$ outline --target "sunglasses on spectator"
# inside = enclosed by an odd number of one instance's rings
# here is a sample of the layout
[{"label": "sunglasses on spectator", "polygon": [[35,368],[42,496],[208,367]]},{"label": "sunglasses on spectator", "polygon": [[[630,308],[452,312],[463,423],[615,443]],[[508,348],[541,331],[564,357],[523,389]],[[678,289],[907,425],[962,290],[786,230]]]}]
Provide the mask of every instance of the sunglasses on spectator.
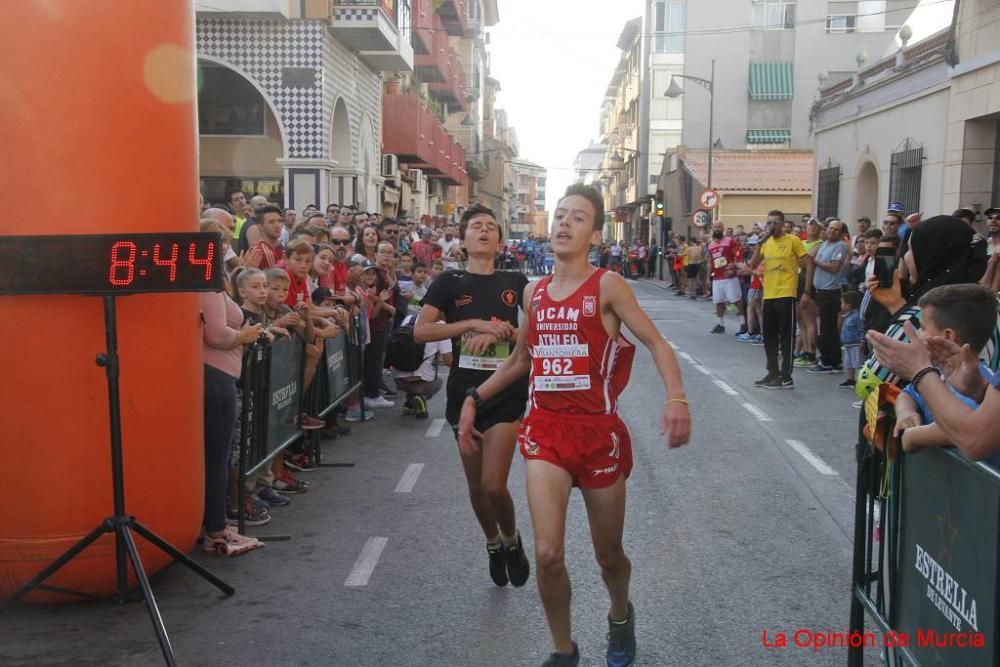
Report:
[{"label": "sunglasses on spectator", "polygon": [[334,239],[330,241],[331,246],[332,245],[350,245],[350,240],[342,239]]}]

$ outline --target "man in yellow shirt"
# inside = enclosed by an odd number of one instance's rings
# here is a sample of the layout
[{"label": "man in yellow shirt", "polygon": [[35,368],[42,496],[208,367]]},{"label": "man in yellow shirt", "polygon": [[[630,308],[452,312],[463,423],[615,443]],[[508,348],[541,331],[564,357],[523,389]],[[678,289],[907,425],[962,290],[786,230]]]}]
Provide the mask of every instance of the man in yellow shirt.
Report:
[{"label": "man in yellow shirt", "polygon": [[[767,358],[767,376],[755,382],[756,386],[772,389],[790,389],[794,387],[791,375],[796,316],[795,311],[799,267],[810,268],[812,260],[803,243],[797,236],[786,234],[784,228],[784,214],[779,210],[772,210],[768,215],[768,228],[750,264],[752,270],[763,264],[764,277],[762,318],[764,345]],[[807,282],[805,293],[802,297],[803,303],[810,301],[812,271],[806,271]]]}]

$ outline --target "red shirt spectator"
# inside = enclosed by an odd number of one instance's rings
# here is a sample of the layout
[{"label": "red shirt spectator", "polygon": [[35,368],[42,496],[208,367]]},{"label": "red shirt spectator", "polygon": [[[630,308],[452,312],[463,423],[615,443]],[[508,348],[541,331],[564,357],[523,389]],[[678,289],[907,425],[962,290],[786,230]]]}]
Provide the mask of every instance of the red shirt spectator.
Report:
[{"label": "red shirt spectator", "polygon": [[312,302],[306,278],[297,278],[286,270],[289,276],[290,284],[288,293],[285,302],[289,306],[293,308],[302,303],[308,304]]}]

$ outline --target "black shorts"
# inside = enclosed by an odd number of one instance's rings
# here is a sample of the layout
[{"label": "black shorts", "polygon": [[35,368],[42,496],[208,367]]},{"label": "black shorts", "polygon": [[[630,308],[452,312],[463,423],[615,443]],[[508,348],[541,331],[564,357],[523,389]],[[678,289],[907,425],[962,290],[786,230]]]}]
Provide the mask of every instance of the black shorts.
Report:
[{"label": "black shorts", "polygon": [[[527,402],[527,393],[520,391],[508,389],[496,396],[482,403],[477,410],[475,425],[476,430],[482,433],[498,424],[517,422],[521,420],[525,413]],[[449,383],[447,393],[446,418],[456,435],[462,406],[466,398],[466,388],[459,383]]]},{"label": "black shorts", "polygon": [[698,277],[701,266],[701,264],[688,264],[685,268],[687,277],[693,279]]}]

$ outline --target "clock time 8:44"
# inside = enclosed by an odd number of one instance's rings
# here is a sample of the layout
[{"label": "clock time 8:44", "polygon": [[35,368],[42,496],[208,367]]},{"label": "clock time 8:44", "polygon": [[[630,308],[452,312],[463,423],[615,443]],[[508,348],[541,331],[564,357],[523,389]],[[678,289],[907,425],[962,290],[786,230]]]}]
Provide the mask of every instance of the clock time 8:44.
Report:
[{"label": "clock time 8:44", "polygon": [[141,287],[143,282],[151,285],[172,285],[178,282],[179,273],[183,283],[190,281],[211,283],[213,278],[215,246],[212,242],[165,243],[139,244],[131,240],[118,240],[111,244],[108,267],[108,283],[115,288]]}]

